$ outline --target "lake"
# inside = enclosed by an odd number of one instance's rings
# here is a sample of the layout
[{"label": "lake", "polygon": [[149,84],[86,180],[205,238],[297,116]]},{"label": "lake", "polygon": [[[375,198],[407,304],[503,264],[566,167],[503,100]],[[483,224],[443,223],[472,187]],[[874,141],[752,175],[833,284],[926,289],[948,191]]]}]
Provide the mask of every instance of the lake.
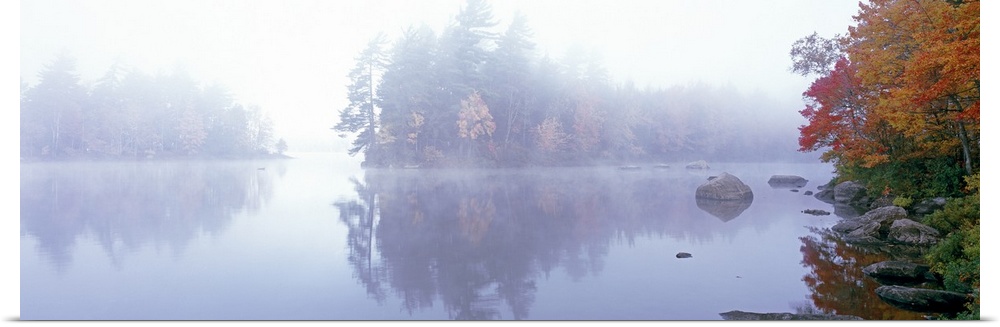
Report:
[{"label": "lake", "polygon": [[[834,211],[832,206],[802,193],[833,178],[829,164],[712,163],[709,170],[688,170],[679,162],[664,168],[648,164],[632,171],[608,167],[545,168],[518,170],[361,169],[359,159],[337,154],[301,154],[290,160],[21,163],[20,184],[20,320],[392,320],[513,319],[536,320],[721,320],[719,313],[735,310],[759,312],[822,312],[857,315],[867,319],[919,319],[920,315],[890,307],[873,295],[876,283],[859,270],[885,257],[846,246],[821,232],[841,219],[835,215],[813,216],[800,212],[808,208]],[[711,176],[725,171],[739,178],[754,191],[750,205],[724,205],[695,201],[694,190]],[[799,192],[767,185],[774,174],[795,174],[810,180]],[[692,258],[677,259],[677,252],[692,253]]]}]

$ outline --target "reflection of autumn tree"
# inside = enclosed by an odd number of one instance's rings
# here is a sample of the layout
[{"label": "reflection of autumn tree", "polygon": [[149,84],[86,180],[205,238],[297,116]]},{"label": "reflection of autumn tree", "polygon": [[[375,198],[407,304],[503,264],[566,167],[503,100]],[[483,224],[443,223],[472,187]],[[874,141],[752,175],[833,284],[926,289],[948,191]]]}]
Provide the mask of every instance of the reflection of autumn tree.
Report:
[{"label": "reflection of autumn tree", "polygon": [[482,203],[479,199],[473,198],[465,198],[460,203],[457,215],[463,237],[468,241],[474,245],[478,245],[488,230],[496,212],[496,209],[491,198]]},{"label": "reflection of autumn tree", "polygon": [[34,164],[22,165],[21,180],[21,233],[36,237],[43,252],[50,256],[59,270],[70,261],[71,248],[75,240],[83,234],[91,234],[115,263],[119,265],[128,253],[150,243],[157,245],[166,244],[175,252],[182,251],[188,242],[204,231],[213,235],[225,229],[233,216],[241,212],[255,212],[272,194],[272,177],[267,171],[258,171],[255,166],[243,164],[193,162],[189,163],[116,163]]},{"label": "reflection of autumn tree", "polygon": [[878,262],[891,259],[881,251],[871,251],[863,248],[848,245],[834,236],[827,231],[816,231],[820,238],[814,236],[800,237],[803,244],[800,249],[803,255],[802,265],[811,268],[810,274],[804,276],[803,280],[812,293],[811,298],[816,308],[826,313],[858,316],[868,320],[907,320],[922,319],[922,314],[898,309],[879,299],[874,290],[880,285],[873,279],[866,276],[862,271],[865,266]]}]

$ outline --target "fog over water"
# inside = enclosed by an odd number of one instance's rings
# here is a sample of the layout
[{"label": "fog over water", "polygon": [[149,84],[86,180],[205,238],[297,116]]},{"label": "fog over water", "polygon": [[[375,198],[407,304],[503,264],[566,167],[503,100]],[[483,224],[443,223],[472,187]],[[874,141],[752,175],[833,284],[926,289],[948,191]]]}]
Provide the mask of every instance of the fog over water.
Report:
[{"label": "fog over water", "polygon": [[[118,61],[150,74],[167,73],[181,66],[199,82],[226,86],[240,103],[258,104],[274,118],[276,135],[287,138],[291,150],[320,151],[345,148],[349,140],[337,139],[329,129],[337,120],[337,112],[346,106],[346,75],[366,42],[380,31],[393,41],[407,26],[426,23],[439,35],[464,5],[464,0],[404,1],[89,1],[41,0],[20,3],[20,78],[31,86],[37,83],[37,73],[63,49],[76,59],[82,83],[92,83]],[[497,1],[491,3],[498,31],[506,27],[516,11],[524,14],[533,32],[537,53],[558,59],[574,52],[595,52],[615,82],[633,81],[639,88],[700,84],[716,87],[732,87],[748,95],[758,94],[774,100],[774,106],[762,110],[773,110],[794,120],[801,105],[800,95],[810,81],[789,72],[788,50],[794,41],[815,31],[825,36],[844,33],[858,7],[856,1],[788,1]]]},{"label": "fog over water", "polygon": [[[90,89],[116,64],[152,75],[185,71],[200,87],[221,86],[240,104],[258,106],[274,123],[274,138],[283,138],[305,160],[269,161],[61,162],[27,162],[22,154],[19,184],[20,202],[4,203],[20,220],[20,254],[20,289],[42,290],[27,297],[12,287],[7,294],[14,302],[27,299],[35,316],[194,318],[240,317],[266,319],[454,319],[471,311],[483,319],[627,319],[631,317],[713,319],[720,308],[790,312],[811,294],[800,278],[839,264],[804,257],[843,246],[803,228],[831,226],[836,216],[805,221],[800,209],[828,208],[808,196],[768,187],[762,180],[773,174],[796,173],[810,176],[809,190],[832,176],[832,168],[817,161],[818,153],[795,153],[803,92],[815,78],[790,73],[789,49],[795,40],[816,32],[825,38],[848,32],[859,1],[747,0],[650,0],[646,1],[546,0],[489,0],[497,33],[503,33],[517,12],[526,17],[537,56],[563,63],[574,58],[592,58],[605,68],[612,84],[665,90],[651,101],[666,99],[683,115],[722,106],[728,128],[716,131],[737,151],[719,150],[707,158],[700,153],[634,162],[640,171],[620,171],[621,161],[592,161],[596,167],[478,170],[386,170],[361,168],[362,155],[346,158],[353,138],[337,138],[338,112],[348,106],[348,74],[371,37],[384,32],[391,46],[411,26],[427,24],[438,37],[452,23],[466,0],[273,0],[208,0],[135,1],[123,0],[31,0],[7,7],[11,36],[18,32],[20,88],[38,86],[40,73],[62,52],[74,58],[81,86]],[[750,178],[757,198],[753,205],[726,207],[695,201],[690,193],[708,177],[725,170]],[[647,307],[672,291],[694,293],[705,285],[683,282],[703,276],[744,293],[742,298],[712,299],[714,293],[661,311]],[[510,283],[528,304],[510,303],[519,296],[488,293],[489,310],[474,312],[462,287],[444,282],[489,276],[488,286]],[[227,265],[263,270],[259,280],[299,277],[283,287],[230,276]],[[147,296],[181,307],[179,316],[167,316],[157,305],[120,305],[129,296]],[[607,299],[579,300],[593,291],[631,296],[618,302],[633,305],[621,311],[607,310]],[[769,276],[768,266],[753,266],[755,244],[778,253],[765,260],[784,269]],[[17,149],[16,114],[9,110],[8,147],[11,154]],[[628,271],[650,267],[645,256],[661,256],[651,267],[672,271],[673,280],[648,269],[638,277]],[[45,312],[53,300],[90,304],[61,312]],[[697,158],[710,160],[711,171],[685,170],[682,165]],[[184,288],[165,290],[142,286],[160,277]],[[442,251],[444,237],[469,246],[461,253]],[[493,246],[523,255],[483,259]],[[769,303],[751,301],[752,297],[778,288],[782,292]],[[698,261],[675,262],[674,252],[694,250]],[[347,315],[309,307],[318,304],[346,307]],[[649,292],[636,278],[650,278],[661,293]],[[219,297],[190,302],[183,298],[199,292]],[[749,268],[736,272],[728,260],[738,260]],[[379,205],[378,219],[360,216]],[[285,263],[279,267],[262,264],[260,257]],[[455,279],[441,278],[440,272],[467,274]],[[421,233],[408,233],[415,222],[423,221]],[[192,262],[206,268],[192,272],[184,270]],[[279,296],[248,298],[238,292]],[[717,121],[703,118],[697,126],[712,126]],[[454,267],[430,266],[427,262],[454,263]],[[425,247],[436,250],[413,254],[406,251]],[[577,299],[586,310],[564,305]],[[522,239],[520,227],[537,232]],[[743,162],[778,161],[756,167]],[[839,286],[857,281],[849,273]],[[261,256],[232,256],[257,250]],[[769,277],[755,285],[748,277]],[[653,166],[669,162],[669,172]],[[210,312],[200,307],[223,303]],[[6,74],[13,91],[13,69]]]}]

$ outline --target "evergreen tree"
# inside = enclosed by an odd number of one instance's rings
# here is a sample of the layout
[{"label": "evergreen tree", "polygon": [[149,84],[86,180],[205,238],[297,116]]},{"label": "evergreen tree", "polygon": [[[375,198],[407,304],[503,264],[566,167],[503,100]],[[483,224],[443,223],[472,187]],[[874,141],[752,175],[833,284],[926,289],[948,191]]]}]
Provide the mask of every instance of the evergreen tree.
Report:
[{"label": "evergreen tree", "polygon": [[31,156],[61,156],[83,148],[81,137],[83,126],[83,109],[86,99],[86,93],[79,83],[79,76],[75,73],[77,61],[64,52],[59,54],[53,62],[46,66],[40,74],[40,83],[27,91],[24,103],[21,107],[21,154]]},{"label": "evergreen tree", "polygon": [[[376,103],[376,81],[387,65],[387,59],[383,49],[386,42],[385,35],[380,33],[374,37],[356,59],[356,66],[348,75],[351,81],[348,87],[348,97],[349,103],[347,107],[340,111],[340,122],[332,128],[338,132],[345,133],[359,133],[348,153],[352,156],[365,149],[377,146],[376,135],[378,127],[375,107]],[[341,137],[347,136],[341,133]]]},{"label": "evergreen tree", "polygon": [[[394,43],[391,53],[391,58],[377,90],[376,102],[382,110],[379,116],[379,129],[375,140],[380,146],[378,159],[369,164],[384,165],[403,162],[418,163],[425,160],[422,155],[425,146],[432,146],[439,149],[453,136],[441,134],[440,124],[430,126],[424,122],[430,119],[440,122],[442,118],[437,116],[442,111],[434,109],[443,90],[438,82],[435,63],[437,38],[431,29],[425,25],[408,28],[399,40]],[[454,125],[454,119],[450,118],[447,123]]]},{"label": "evergreen tree", "polygon": [[483,97],[491,109],[496,113],[497,133],[501,140],[505,151],[509,146],[512,139],[516,139],[518,135],[528,132],[524,124],[526,111],[532,103],[529,81],[532,71],[534,43],[530,40],[532,33],[523,14],[517,13],[506,31],[499,39],[497,43],[497,48],[492,54],[486,68],[489,81],[487,88],[483,90]]}]

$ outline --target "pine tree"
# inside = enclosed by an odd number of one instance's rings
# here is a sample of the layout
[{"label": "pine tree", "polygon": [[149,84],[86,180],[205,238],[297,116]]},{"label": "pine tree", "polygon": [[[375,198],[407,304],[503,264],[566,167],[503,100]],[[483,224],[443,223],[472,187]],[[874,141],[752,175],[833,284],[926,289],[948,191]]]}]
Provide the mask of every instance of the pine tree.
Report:
[{"label": "pine tree", "polygon": [[[378,33],[356,59],[356,66],[348,75],[351,81],[348,87],[348,97],[349,103],[347,107],[340,111],[340,122],[331,129],[343,133],[359,133],[348,153],[353,156],[366,148],[370,149],[377,145],[376,135],[377,131],[376,94],[376,81],[384,70],[387,64],[383,48],[386,42],[385,35]],[[341,137],[346,137],[346,134],[340,134]]]}]

